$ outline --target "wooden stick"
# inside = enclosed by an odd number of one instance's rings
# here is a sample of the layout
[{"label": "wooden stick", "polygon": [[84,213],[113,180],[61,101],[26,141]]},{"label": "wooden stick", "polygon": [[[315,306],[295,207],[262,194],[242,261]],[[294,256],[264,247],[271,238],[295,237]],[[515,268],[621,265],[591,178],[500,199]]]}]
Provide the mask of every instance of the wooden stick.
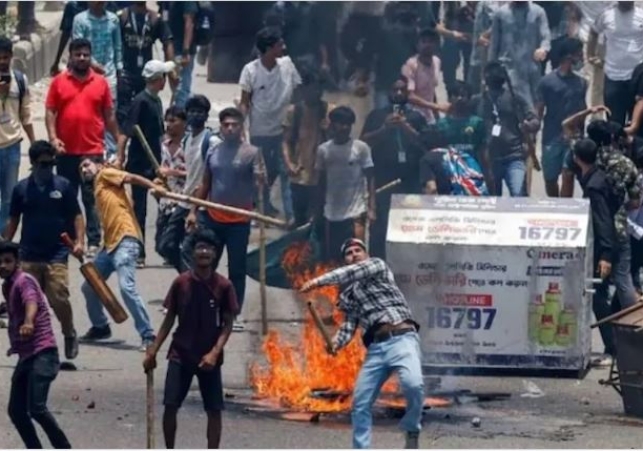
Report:
[{"label": "wooden stick", "polygon": [[194,197],[168,191],[161,196],[164,197],[175,200],[192,204],[210,209],[219,210],[225,212],[239,215],[256,220],[257,221],[266,223],[285,228],[287,226],[286,222],[248,210],[229,206],[199,199]]},{"label": "wooden stick", "polygon": [[146,398],[147,403],[146,407],[147,433],[147,449],[155,449],[154,430],[154,385],[153,370],[146,371],[146,382],[147,394]]},{"label": "wooden stick", "polygon": [[153,153],[153,152],[141,129],[139,125],[134,125],[133,129],[134,133],[138,139],[141,144],[150,163],[157,174],[160,175],[160,165]]},{"label": "wooden stick", "polygon": [[308,301],[307,305],[315,324],[321,335],[326,345],[327,351],[329,351],[333,348],[332,341],[319,315],[312,302]]},{"label": "wooden stick", "polygon": [[[266,240],[265,223],[260,221],[259,226],[259,272],[260,294],[261,315],[262,331],[262,335],[267,335],[268,333],[267,296],[266,287]],[[258,188],[258,203],[259,211],[264,211],[264,195],[262,187]]]},{"label": "wooden stick", "polygon": [[629,307],[611,315],[606,317],[599,321],[591,325],[590,324],[590,328],[595,328],[606,323],[616,320],[620,319],[628,314],[643,308],[643,302],[640,301],[635,304]]}]

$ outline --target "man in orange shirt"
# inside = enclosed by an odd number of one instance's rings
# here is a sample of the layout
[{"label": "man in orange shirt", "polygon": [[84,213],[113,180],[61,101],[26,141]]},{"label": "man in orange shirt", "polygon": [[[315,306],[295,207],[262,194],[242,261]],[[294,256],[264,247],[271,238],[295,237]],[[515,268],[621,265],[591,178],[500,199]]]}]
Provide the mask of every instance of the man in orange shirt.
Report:
[{"label": "man in orange shirt", "polygon": [[[100,221],[104,231],[104,247],[97,255],[94,262],[98,271],[105,280],[115,271],[118,276],[119,287],[124,302],[134,321],[135,327],[141,338],[143,351],[154,342],[154,333],[145,304],[137,290],[135,281],[136,263],[140,253],[142,242],[142,235],[131,203],[125,189],[125,183],[145,187],[160,195],[164,193],[165,189],[142,176],[131,174],[103,164],[102,159],[84,158],[81,163],[80,172],[84,181],[93,185]],[[88,342],[111,338],[111,330],[99,299],[88,283],[84,282],[81,288],[86,300],[87,310],[92,326],[80,340]]]},{"label": "man in orange shirt", "polygon": [[91,44],[87,39],[73,39],[69,46],[70,60],[69,69],[54,77],[48,92],[46,102],[46,123],[49,140],[57,148],[57,174],[69,180],[76,194],[80,186],[86,216],[88,247],[88,257],[93,257],[100,245],[101,231],[95,209],[95,202],[92,186],[81,181],[79,170],[81,161],[87,157],[102,157],[104,153],[104,144],[105,128],[118,140],[118,128],[116,122],[113,101],[106,79],[91,69]]},{"label": "man in orange shirt", "polygon": [[[244,117],[240,110],[233,108],[226,108],[219,113],[220,133],[223,141],[210,149],[206,157],[203,180],[197,192],[196,197],[229,206],[252,210],[255,186],[261,188],[264,178],[265,170],[259,149],[242,140],[242,136]],[[197,226],[213,230],[221,242],[216,252],[217,264],[225,245],[228,257],[228,276],[234,287],[237,296],[240,312],[244,301],[246,277],[246,258],[250,229],[250,220],[246,217],[213,210],[209,210],[200,213]],[[187,230],[193,229],[197,222],[197,209],[193,206],[186,220]],[[244,329],[238,319],[232,329],[238,331]]]}]

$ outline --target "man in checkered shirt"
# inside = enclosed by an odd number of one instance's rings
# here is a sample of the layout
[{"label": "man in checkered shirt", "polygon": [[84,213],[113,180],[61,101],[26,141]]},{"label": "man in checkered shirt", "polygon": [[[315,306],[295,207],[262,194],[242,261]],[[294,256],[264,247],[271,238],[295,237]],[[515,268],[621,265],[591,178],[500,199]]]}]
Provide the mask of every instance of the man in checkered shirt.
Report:
[{"label": "man in checkered shirt", "polygon": [[399,425],[406,434],[405,449],[415,449],[419,448],[419,436],[424,398],[424,390],[421,364],[418,325],[413,319],[408,304],[395,282],[393,273],[383,260],[369,257],[363,240],[351,238],[342,245],[341,250],[346,266],[339,268],[308,282],[301,288],[302,293],[326,285],[339,285],[342,289],[338,305],[345,315],[345,320],[335,335],[330,353],[334,354],[349,343],[359,324],[364,332],[363,339],[367,353],[355,386],[352,406],[353,448],[369,448],[371,443],[372,407],[381,388],[393,371],[397,371],[399,381],[406,399],[406,413]]}]

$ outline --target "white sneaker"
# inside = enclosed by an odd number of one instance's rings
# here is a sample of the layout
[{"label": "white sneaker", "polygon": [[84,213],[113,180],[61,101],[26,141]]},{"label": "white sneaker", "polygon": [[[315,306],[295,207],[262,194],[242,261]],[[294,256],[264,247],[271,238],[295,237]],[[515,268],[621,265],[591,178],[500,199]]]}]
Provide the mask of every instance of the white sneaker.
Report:
[{"label": "white sneaker", "polygon": [[235,319],[233,323],[233,332],[240,332],[245,330],[245,326],[242,323],[240,319]]}]

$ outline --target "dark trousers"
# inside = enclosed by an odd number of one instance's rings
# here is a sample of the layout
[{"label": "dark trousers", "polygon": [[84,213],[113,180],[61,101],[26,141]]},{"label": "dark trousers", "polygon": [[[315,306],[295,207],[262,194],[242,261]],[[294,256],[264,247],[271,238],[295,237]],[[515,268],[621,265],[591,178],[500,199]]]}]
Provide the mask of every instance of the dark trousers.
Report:
[{"label": "dark trousers", "polygon": [[[593,298],[593,311],[598,321],[610,315],[635,304],[637,300],[636,292],[633,285],[631,271],[631,252],[629,240],[624,244],[619,245],[616,258],[612,263],[611,277],[599,285],[595,287],[595,292]],[[611,324],[605,324],[598,327],[605,346],[605,354],[615,355],[615,347],[613,333],[613,329]],[[610,304],[609,300],[609,292],[610,278],[616,290]],[[595,261],[595,274],[598,261]]]},{"label": "dark trousers", "polygon": [[32,420],[38,422],[48,437],[53,447],[57,449],[70,449],[71,445],[64,433],[47,407],[47,401],[50,385],[56,377],[59,369],[59,359],[57,349],[51,348],[42,351],[31,357],[19,362],[13,373],[8,411],[10,418],[28,449],[43,449]]},{"label": "dark trousers", "polygon": [[625,125],[627,118],[631,118],[632,112],[634,105],[634,96],[631,90],[631,80],[617,81],[610,80],[609,78],[605,77],[604,88],[604,103],[610,110],[612,114],[610,120],[617,122],[622,125]]},{"label": "dark trousers", "polygon": [[641,290],[641,279],[640,272],[643,267],[643,240],[638,240],[632,237],[630,238],[631,250],[631,273],[633,281],[634,286],[637,290]]},{"label": "dark trousers", "polygon": [[[250,231],[250,223],[223,223],[215,221],[204,211],[200,211],[198,215],[198,227],[212,230],[215,234],[219,242],[219,247],[216,249],[217,257],[215,264],[217,267],[225,246],[228,258],[228,278],[231,282],[235,290],[239,306],[241,312],[244,300],[246,285],[246,257],[248,246]],[[183,260],[191,266],[194,243],[192,241],[192,236],[188,236],[183,246],[182,253]]]},{"label": "dark trousers", "polygon": [[[18,23],[16,29],[17,34],[21,36],[28,35],[35,32],[36,19],[35,16],[35,1],[18,1]],[[3,1],[0,4],[0,16],[6,15],[7,6],[9,2]]]},{"label": "dark trousers", "polygon": [[467,81],[468,77],[470,64],[470,58],[472,50],[472,44],[465,42],[458,42],[451,39],[446,39],[443,44],[441,51],[442,68],[445,84],[448,92],[450,90],[456,80],[456,71],[462,60],[463,65],[463,79]]},{"label": "dark trousers", "polygon": [[385,192],[380,194],[376,198],[376,209],[377,217],[375,222],[370,224],[369,235],[369,254],[374,257],[386,259],[386,237],[391,201],[391,192]]},{"label": "dark trousers", "polygon": [[182,259],[181,252],[182,245],[186,237],[185,228],[185,220],[190,210],[177,205],[170,214],[163,217],[159,216],[161,222],[157,222],[157,232],[156,251],[164,258],[180,273],[186,271],[189,267],[187,263]]},{"label": "dark trousers", "polygon": [[293,214],[296,228],[310,222],[314,197],[316,186],[311,186],[292,183],[291,186],[292,198]]},{"label": "dark trousers", "polygon": [[80,188],[82,202],[85,210],[86,224],[86,231],[88,246],[99,246],[101,241],[101,232],[100,223],[97,214],[95,203],[93,184],[85,182],[81,179],[79,169],[80,163],[86,156],[60,155],[57,159],[57,174],[68,179],[76,196]]},{"label": "dark trousers", "polygon": [[[148,193],[148,189],[137,185],[131,185],[132,195],[133,209],[142,234],[142,242],[143,244],[141,254],[141,258],[145,259],[146,216],[147,218]],[[152,181],[155,178],[153,169],[128,168],[127,170],[132,173],[145,177]]]},{"label": "dark trousers", "polygon": [[128,116],[130,107],[133,99],[136,95],[145,89],[145,81],[141,76],[137,76],[124,72],[122,76],[118,79],[117,90],[117,108],[116,115],[119,127],[123,127]]}]

